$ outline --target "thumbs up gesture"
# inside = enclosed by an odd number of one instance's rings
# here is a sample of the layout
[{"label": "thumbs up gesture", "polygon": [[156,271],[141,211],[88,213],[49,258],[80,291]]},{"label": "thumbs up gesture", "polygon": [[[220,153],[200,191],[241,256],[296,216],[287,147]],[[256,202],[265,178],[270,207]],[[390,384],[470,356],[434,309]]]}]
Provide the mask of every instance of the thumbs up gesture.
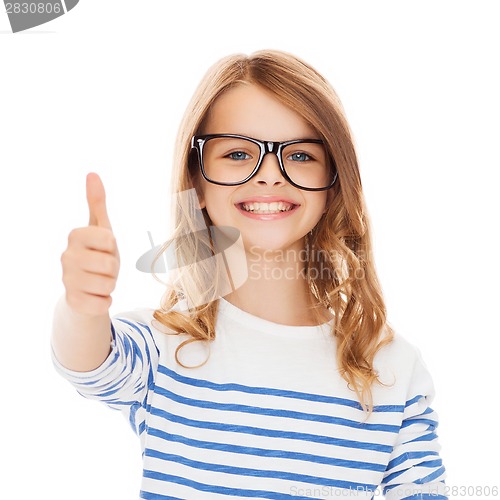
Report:
[{"label": "thumbs up gesture", "polygon": [[120,266],[120,257],[107,212],[104,186],[99,176],[94,173],[88,173],[86,180],[86,193],[89,212],[89,226],[73,229],[68,236],[68,246],[61,256],[61,261],[63,272],[62,280],[66,291],[66,301],[72,310],[78,313],[93,317],[107,314],[112,301],[111,294],[115,288]]}]

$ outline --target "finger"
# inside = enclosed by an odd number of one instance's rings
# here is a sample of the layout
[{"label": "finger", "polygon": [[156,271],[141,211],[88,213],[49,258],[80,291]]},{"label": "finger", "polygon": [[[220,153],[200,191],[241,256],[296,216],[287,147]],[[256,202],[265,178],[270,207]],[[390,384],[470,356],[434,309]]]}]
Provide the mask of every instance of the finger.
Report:
[{"label": "finger", "polygon": [[86,179],[86,194],[89,211],[89,225],[104,227],[111,229],[111,226],[107,212],[106,205],[106,198],[104,186],[98,174],[94,173],[88,173]]},{"label": "finger", "polygon": [[86,272],[101,275],[117,279],[120,265],[118,260],[114,256],[97,251],[91,250],[85,251],[85,258],[81,265],[81,269]]},{"label": "finger", "polygon": [[78,294],[84,293],[97,296],[106,297],[110,295],[115,290],[117,279],[97,274],[80,271],[68,275],[64,275],[63,280],[66,290],[71,292],[70,295],[74,296]]},{"label": "finger", "polygon": [[112,232],[105,228],[100,228],[97,226],[86,226],[88,227],[75,228],[68,234],[68,249],[77,249],[84,248],[118,255],[118,250],[116,240]]},{"label": "finger", "polygon": [[92,273],[87,273],[85,272],[80,274],[79,278],[80,288],[81,291],[89,294],[98,296],[105,297],[109,296],[114,290],[116,286],[116,279],[101,275]]}]

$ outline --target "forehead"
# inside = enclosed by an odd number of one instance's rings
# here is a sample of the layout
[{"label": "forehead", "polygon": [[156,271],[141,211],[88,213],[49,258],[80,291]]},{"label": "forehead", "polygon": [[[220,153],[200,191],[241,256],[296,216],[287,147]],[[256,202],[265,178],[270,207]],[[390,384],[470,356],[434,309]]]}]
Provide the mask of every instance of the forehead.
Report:
[{"label": "forehead", "polygon": [[255,84],[239,84],[227,90],[215,100],[207,116],[203,132],[207,134],[228,133],[240,134],[259,139],[275,141],[282,141],[303,138],[319,138],[318,134],[297,112],[283,104],[267,90]]}]

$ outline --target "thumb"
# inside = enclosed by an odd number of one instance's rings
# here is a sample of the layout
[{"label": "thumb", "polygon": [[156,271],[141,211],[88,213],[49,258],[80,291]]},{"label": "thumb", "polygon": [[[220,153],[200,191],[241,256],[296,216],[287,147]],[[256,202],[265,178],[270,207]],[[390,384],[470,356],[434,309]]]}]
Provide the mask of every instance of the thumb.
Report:
[{"label": "thumb", "polygon": [[89,225],[104,227],[111,229],[111,225],[108,216],[106,206],[106,198],[104,186],[98,174],[94,173],[88,173],[86,179],[86,194],[89,211]]}]

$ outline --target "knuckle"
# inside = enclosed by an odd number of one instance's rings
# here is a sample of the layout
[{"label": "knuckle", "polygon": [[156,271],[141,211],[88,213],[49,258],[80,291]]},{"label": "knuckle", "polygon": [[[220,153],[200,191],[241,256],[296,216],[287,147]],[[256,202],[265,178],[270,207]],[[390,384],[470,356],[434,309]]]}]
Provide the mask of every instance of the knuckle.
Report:
[{"label": "knuckle", "polygon": [[67,273],[63,272],[62,279],[62,281],[66,289],[67,291],[70,285],[70,281],[69,277]]},{"label": "knuckle", "polygon": [[68,235],[68,243],[72,244],[73,243],[74,243],[79,239],[81,231],[80,232],[80,228],[73,228]]},{"label": "knuckle", "polygon": [[115,289],[116,282],[117,281],[112,278],[108,278],[105,282],[104,287],[104,293],[109,296],[114,289]]},{"label": "knuckle", "polygon": [[119,273],[120,263],[118,258],[114,258],[113,261],[113,275],[116,279]]},{"label": "knuckle", "polygon": [[106,256],[103,263],[103,270],[104,274],[111,276],[114,276],[115,271],[115,267],[114,260],[111,256]]},{"label": "knuckle", "polygon": [[68,271],[73,269],[78,266],[78,254],[75,254],[75,252],[69,249],[67,250],[61,254],[60,260],[63,270],[63,271],[67,273]]},{"label": "knuckle", "polygon": [[64,267],[67,262],[68,258],[67,250],[65,250],[60,256],[60,262],[63,266]]},{"label": "knuckle", "polygon": [[110,286],[109,284],[110,278],[99,273],[100,274],[93,274],[90,279],[88,286],[86,289],[87,292],[93,294],[97,296],[102,297],[109,295],[109,290]]},{"label": "knuckle", "polygon": [[112,232],[110,231],[108,231],[107,241],[108,247],[110,250],[114,250],[116,247],[116,239]]},{"label": "knuckle", "polygon": [[62,281],[65,288],[68,293],[72,295],[78,290],[78,281],[77,281],[72,273],[64,272],[62,277]]},{"label": "knuckle", "polygon": [[96,234],[96,238],[99,242],[99,243],[103,250],[110,251],[114,250],[114,245],[116,244],[114,236],[112,232],[106,228],[93,228],[99,230]]},{"label": "knuckle", "polygon": [[64,272],[67,272],[70,267],[71,269],[72,261],[73,263],[73,258],[71,252],[67,251],[66,251],[61,254],[60,261],[62,267]]}]

